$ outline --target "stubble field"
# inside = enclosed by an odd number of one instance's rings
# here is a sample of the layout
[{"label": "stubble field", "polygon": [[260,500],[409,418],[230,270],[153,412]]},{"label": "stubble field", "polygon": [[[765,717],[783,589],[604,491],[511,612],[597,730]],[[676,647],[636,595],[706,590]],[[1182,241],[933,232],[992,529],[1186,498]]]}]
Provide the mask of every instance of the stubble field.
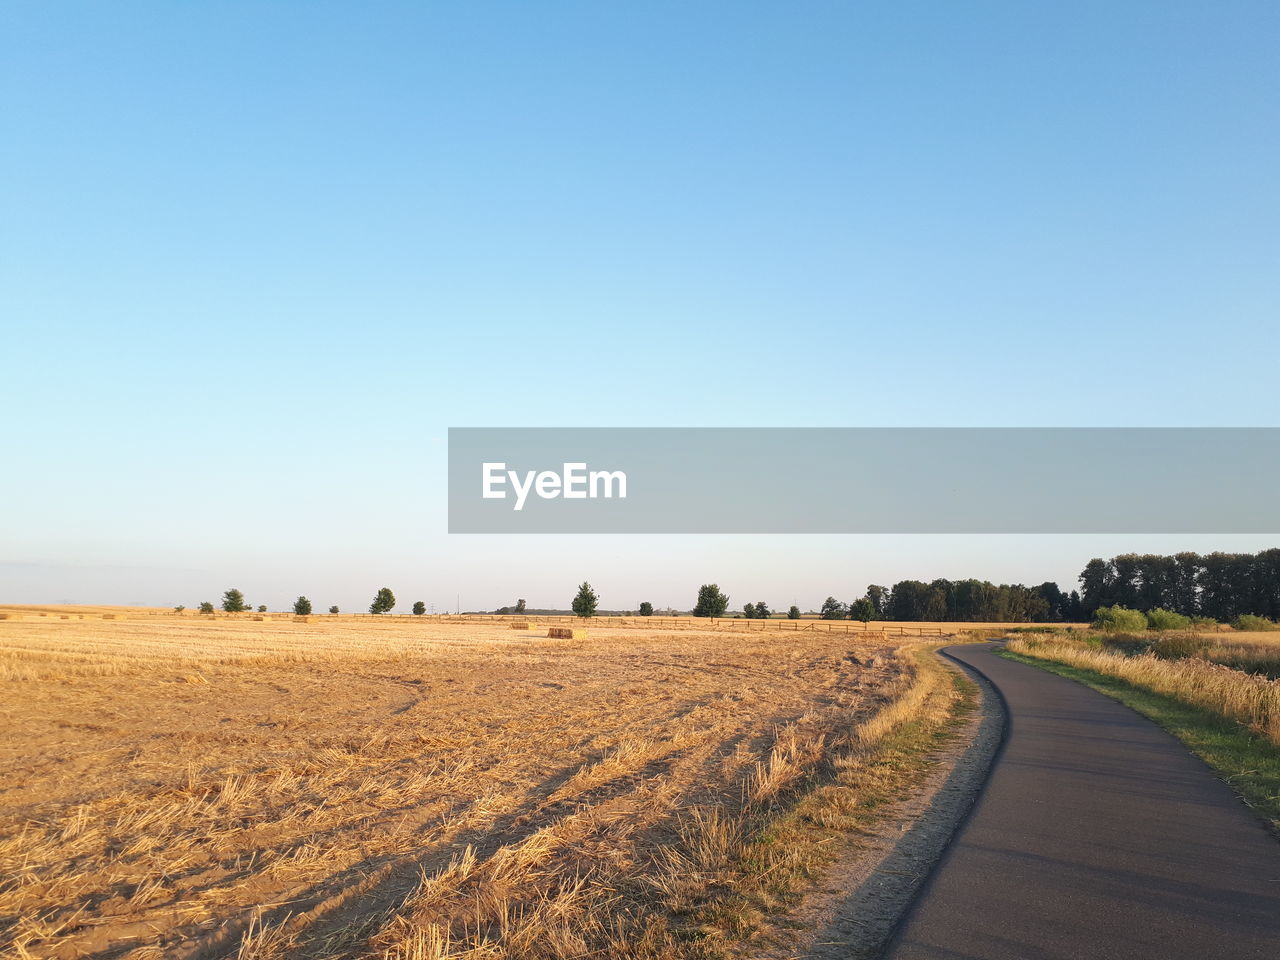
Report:
[{"label": "stubble field", "polygon": [[899,642],[820,632],[789,635],[675,624],[665,628],[593,626],[587,639],[554,640],[501,623],[361,619],[301,622],[154,616],[104,621],[99,612],[82,619],[35,615],[0,623],[0,908],[0,952],[20,957],[380,957],[423,960],[432,957],[714,956],[744,919],[709,908],[739,875],[746,845],[804,788],[860,763],[860,752],[918,700],[918,670]]}]

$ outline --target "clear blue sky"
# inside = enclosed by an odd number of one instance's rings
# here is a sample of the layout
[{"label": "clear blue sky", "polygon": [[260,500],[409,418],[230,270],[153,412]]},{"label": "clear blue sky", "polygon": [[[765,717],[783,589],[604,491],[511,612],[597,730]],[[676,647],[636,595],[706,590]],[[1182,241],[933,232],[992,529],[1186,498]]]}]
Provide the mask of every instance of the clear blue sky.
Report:
[{"label": "clear blue sky", "polygon": [[512,601],[563,605],[580,579],[592,578],[607,606],[691,602],[698,583],[717,579],[734,598],[807,605],[907,576],[1071,581],[1088,556],[1120,550],[1273,546],[1255,538],[450,537],[445,533],[444,436],[448,425],[1277,425],[1275,366],[1280,337],[1280,5],[1163,1],[1146,3],[195,4],[8,3],[0,11],[0,417],[0,601],[198,602],[233,584],[274,607],[305,591],[319,603],[361,607],[384,582],[403,598],[478,607]]}]

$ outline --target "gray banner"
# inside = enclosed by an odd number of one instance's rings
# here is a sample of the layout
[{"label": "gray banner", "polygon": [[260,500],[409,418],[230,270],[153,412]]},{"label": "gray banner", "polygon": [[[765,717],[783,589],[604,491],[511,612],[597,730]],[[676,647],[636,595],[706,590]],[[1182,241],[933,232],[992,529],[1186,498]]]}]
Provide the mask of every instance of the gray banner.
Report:
[{"label": "gray banner", "polygon": [[449,531],[458,533],[1280,533],[1280,510],[1274,490],[1280,473],[1280,428],[452,428],[449,432]]}]

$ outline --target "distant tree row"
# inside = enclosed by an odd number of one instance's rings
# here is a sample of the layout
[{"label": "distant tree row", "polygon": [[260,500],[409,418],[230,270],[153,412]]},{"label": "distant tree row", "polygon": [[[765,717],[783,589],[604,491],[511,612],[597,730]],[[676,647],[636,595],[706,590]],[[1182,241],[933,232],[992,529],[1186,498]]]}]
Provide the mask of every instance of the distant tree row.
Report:
[{"label": "distant tree row", "polygon": [[858,620],[982,622],[1034,622],[1077,621],[1083,618],[1084,613],[1078,593],[1064,594],[1056,583],[1048,582],[1034,588],[1018,584],[994,584],[988,581],[972,579],[954,581],[939,578],[929,583],[916,580],[902,580],[890,588],[873,583],[862,597],[847,604],[828,596],[818,614],[825,620]]},{"label": "distant tree row", "polygon": [[[829,596],[819,609],[819,617],[828,620],[862,620],[991,622],[1080,621],[1085,615],[1078,592],[1064,593],[1055,583],[1047,582],[1036,587],[992,583],[973,579],[957,581],[940,579],[928,583],[912,580],[901,581],[890,588],[872,583],[863,596],[847,604]],[[724,617],[728,608],[730,598],[715,584],[704,584],[699,590],[692,613],[696,617]],[[744,604],[743,615],[748,619],[767,619],[773,614],[765,601]],[[802,611],[793,604],[787,611],[788,619],[799,619]]]},{"label": "distant tree row", "polygon": [[[977,579],[931,581],[903,580],[890,587],[871,584],[861,598],[845,603],[828,596],[818,614],[825,620],[995,622],[1080,622],[1088,620],[1101,608],[1115,607],[1232,622],[1245,615],[1280,620],[1280,548],[1253,554],[1216,552],[1205,555],[1185,551],[1171,556],[1124,554],[1109,559],[1090,559],[1079,577],[1082,590],[1065,592],[1053,581],[1034,586],[999,584]],[[717,618],[726,616],[730,598],[715,583],[700,586],[692,612],[695,617]],[[596,615],[599,599],[589,583],[583,582],[570,603],[574,614],[586,618]],[[385,586],[378,591],[369,609],[372,614],[389,613],[396,605],[395,593]],[[229,613],[251,610],[240,589],[231,588],[223,596],[221,608]],[[748,619],[767,619],[774,615],[766,601],[745,603],[742,615]],[[524,614],[528,606],[521,598],[514,605],[497,608],[497,614]],[[294,613],[309,614],[313,605],[304,595],[294,602]],[[653,616],[652,602],[639,603],[639,616]],[[411,609],[416,616],[426,613],[426,603],[416,600]],[[792,604],[786,617],[799,620],[802,612]],[[214,604],[204,601],[199,608],[202,613],[214,613]],[[337,605],[328,612],[339,613]]]},{"label": "distant tree row", "polygon": [[1090,618],[1099,608],[1116,606],[1145,611],[1164,609],[1188,617],[1201,616],[1228,623],[1242,616],[1256,616],[1274,620],[1280,619],[1280,549],[1270,549],[1256,554],[1215,552],[1205,555],[1185,551],[1170,556],[1149,554],[1122,554],[1107,560],[1092,558],[1080,574],[1082,605]]},{"label": "distant tree row", "polygon": [[[224,593],[221,604],[222,611],[235,613],[249,611],[253,608],[246,602],[243,592],[236,588],[231,588]],[[389,613],[396,605],[396,598],[390,588],[384,586],[377,593],[369,609],[370,614],[380,614]],[[298,596],[293,605],[293,612],[297,615],[310,615],[312,611],[312,602],[305,596]],[[204,601],[198,607],[200,613],[209,614],[216,612],[213,602]],[[426,604],[422,601],[416,601],[411,608],[414,615],[422,615],[426,613]],[[337,605],[329,607],[329,614],[337,614],[341,611]],[[266,605],[259,605],[256,611],[265,613],[267,609]],[[180,613],[185,607],[179,606],[174,609]],[[525,601],[521,600],[521,610]]]}]

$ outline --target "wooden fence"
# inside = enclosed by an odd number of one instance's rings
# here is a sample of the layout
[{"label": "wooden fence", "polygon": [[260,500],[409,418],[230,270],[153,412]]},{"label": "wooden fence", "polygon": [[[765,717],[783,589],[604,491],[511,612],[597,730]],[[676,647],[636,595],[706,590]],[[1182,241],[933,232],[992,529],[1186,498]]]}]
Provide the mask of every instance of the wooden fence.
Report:
[{"label": "wooden fence", "polygon": [[[343,621],[465,623],[502,625],[512,622],[530,623],[530,627],[565,625],[682,630],[707,630],[749,632],[839,633],[881,641],[891,638],[918,638],[941,637],[965,626],[949,624],[950,630],[935,624],[871,621],[772,618],[759,620],[737,617],[703,618],[687,616],[600,616],[584,620],[573,615],[395,614],[345,613],[333,614],[317,612],[305,617],[307,622]],[[290,612],[280,611],[230,613],[218,610],[211,615],[188,609],[182,612],[162,610],[138,610],[107,616],[120,619],[140,617],[175,617],[208,620],[253,620],[258,617],[287,623],[296,616]],[[980,629],[988,625],[974,624],[972,629]]]}]

